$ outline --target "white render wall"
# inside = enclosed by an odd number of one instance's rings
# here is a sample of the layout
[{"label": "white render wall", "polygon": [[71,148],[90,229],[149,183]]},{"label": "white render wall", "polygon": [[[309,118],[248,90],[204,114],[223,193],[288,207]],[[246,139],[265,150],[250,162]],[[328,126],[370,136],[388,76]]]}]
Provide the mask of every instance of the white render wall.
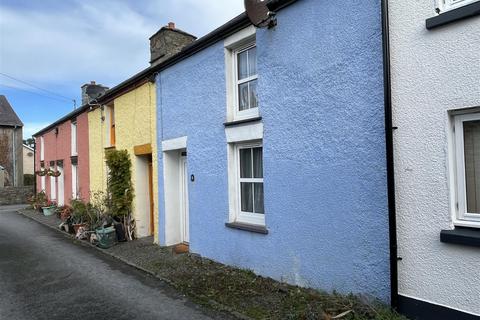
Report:
[{"label": "white render wall", "polygon": [[399,294],[409,297],[480,315],[480,248],[440,243],[439,237],[441,229],[453,229],[452,214],[450,209],[448,147],[449,124],[447,111],[470,106],[480,106],[480,16],[456,22],[431,30],[425,29],[425,19],[434,16],[434,0],[389,1],[391,40],[393,117],[393,125],[399,127],[394,133],[396,189],[399,256],[403,259],[399,263]]}]

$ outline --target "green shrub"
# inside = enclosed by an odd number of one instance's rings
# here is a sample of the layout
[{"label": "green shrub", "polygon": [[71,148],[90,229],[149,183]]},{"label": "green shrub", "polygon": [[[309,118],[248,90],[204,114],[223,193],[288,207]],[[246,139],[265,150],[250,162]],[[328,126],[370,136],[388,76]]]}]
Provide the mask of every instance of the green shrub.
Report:
[{"label": "green shrub", "polygon": [[76,224],[85,223],[89,222],[88,221],[88,204],[81,200],[76,199],[71,201],[72,212],[71,215],[73,221],[72,222]]},{"label": "green shrub", "polygon": [[24,185],[26,186],[30,186],[34,185],[34,181],[35,177],[33,174],[24,174],[23,181]]},{"label": "green shrub", "polygon": [[106,162],[109,169],[107,184],[107,196],[109,199],[108,203],[110,207],[110,213],[112,217],[125,217],[131,213],[133,197],[133,186],[131,180],[131,166],[132,166],[128,152],[125,150],[108,150],[106,153]]}]

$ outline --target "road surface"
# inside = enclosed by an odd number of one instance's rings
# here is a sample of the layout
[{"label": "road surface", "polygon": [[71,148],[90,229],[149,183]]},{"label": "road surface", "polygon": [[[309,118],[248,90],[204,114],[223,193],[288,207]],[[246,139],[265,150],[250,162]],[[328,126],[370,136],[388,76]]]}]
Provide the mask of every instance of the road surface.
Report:
[{"label": "road surface", "polygon": [[200,319],[224,318],[224,316],[208,312],[188,301],[167,285],[155,278],[91,248],[77,244],[60,233],[48,228],[17,213],[14,206],[0,207],[0,319],[22,320],[39,319],[80,319],[84,320],[121,319]]}]

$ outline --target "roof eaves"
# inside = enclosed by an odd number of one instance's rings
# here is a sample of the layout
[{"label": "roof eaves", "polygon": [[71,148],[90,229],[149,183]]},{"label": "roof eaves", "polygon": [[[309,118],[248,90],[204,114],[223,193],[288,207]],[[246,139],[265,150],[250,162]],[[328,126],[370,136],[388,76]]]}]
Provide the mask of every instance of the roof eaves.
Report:
[{"label": "roof eaves", "polygon": [[60,124],[73,119],[80,114],[88,110],[88,109],[92,106],[87,104],[80,107],[71,112],[44,128],[37,132],[32,135],[32,137],[36,137],[45,133],[49,131],[54,128]]},{"label": "roof eaves", "polygon": [[149,67],[141,71],[135,75],[109,90],[102,96],[98,98],[99,103],[104,103],[110,101],[112,97],[116,95],[128,87],[137,82],[144,80],[152,75],[185,59],[207,47],[227,37],[237,31],[246,27],[251,24],[246,14],[242,13],[225,24],[200,38],[184,48],[178,53],[158,65]]}]

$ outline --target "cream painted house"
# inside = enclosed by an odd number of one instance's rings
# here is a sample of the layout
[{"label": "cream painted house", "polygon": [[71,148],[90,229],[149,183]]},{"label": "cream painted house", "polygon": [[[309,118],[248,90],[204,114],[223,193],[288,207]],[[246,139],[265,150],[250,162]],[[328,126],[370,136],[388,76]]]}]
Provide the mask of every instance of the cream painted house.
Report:
[{"label": "cream painted house", "polygon": [[26,174],[34,174],[34,149],[24,144],[23,145],[23,173]]},{"label": "cream painted house", "polygon": [[128,88],[114,95],[106,94],[99,105],[88,113],[89,131],[90,183],[90,192],[106,191],[107,179],[107,168],[105,162],[105,151],[112,148],[119,150],[128,150],[132,164],[132,181],[134,188],[133,214],[136,224],[136,236],[140,238],[155,235],[154,243],[158,243],[156,228],[158,224],[157,190],[158,183],[157,178],[156,111],[156,99],[155,84],[143,79],[133,88]]}]

